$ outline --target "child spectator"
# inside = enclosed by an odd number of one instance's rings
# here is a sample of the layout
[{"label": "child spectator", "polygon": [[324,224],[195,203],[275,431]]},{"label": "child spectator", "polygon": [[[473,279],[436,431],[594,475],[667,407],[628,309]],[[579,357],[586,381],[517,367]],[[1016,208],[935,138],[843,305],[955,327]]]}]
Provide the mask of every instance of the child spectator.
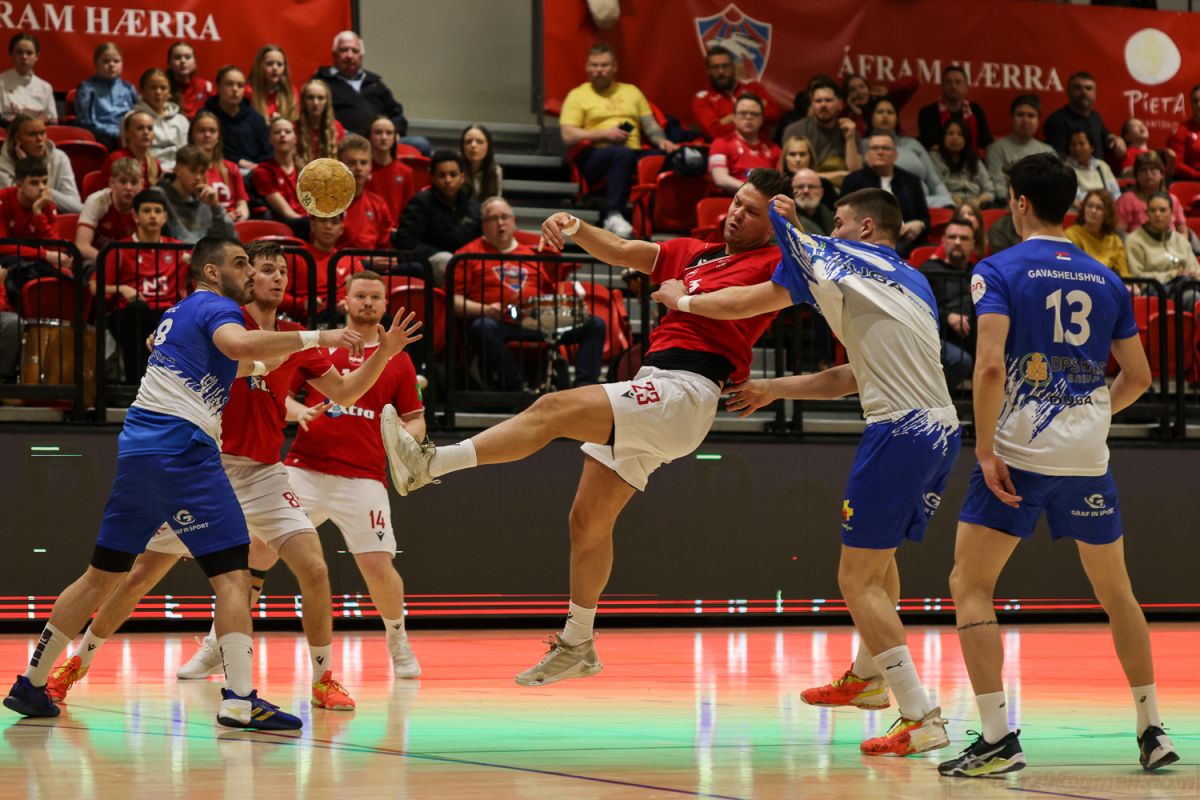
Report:
[{"label": "child spectator", "polygon": [[334,118],[329,87],[322,80],[312,79],[301,88],[299,118],[297,131],[298,145],[297,150],[302,164],[317,158],[337,158],[337,149],[345,135],[344,127]]},{"label": "child spectator", "polygon": [[[344,235],[344,218],[342,214],[332,217],[308,217],[309,243],[304,248],[313,258],[315,265],[315,281],[310,288],[308,270],[300,269],[291,276],[287,299],[281,309],[290,315],[311,323],[319,321],[333,321],[336,315],[329,313],[329,263],[332,256],[339,248],[339,241]],[[350,273],[360,271],[365,267],[360,259],[344,257],[337,262],[335,280],[336,290],[335,307],[338,312],[345,312],[346,280]],[[308,302],[310,293],[315,294],[316,306],[316,319],[308,319]]]},{"label": "child spectator", "polygon": [[[17,161],[15,169],[16,184],[0,191],[0,238],[43,239],[58,239],[55,225],[57,216],[57,209],[53,203],[46,164],[41,160],[30,156]],[[65,269],[70,268],[72,264],[71,255],[49,250],[40,252],[40,257]],[[6,246],[4,250],[15,254],[16,246]],[[23,254],[31,251],[25,247]]]},{"label": "child spectator", "polygon": [[40,43],[34,35],[20,31],[9,40],[8,50],[13,66],[0,74],[0,117],[6,122],[23,113],[37,117],[48,123],[55,123],[57,119],[57,109],[51,84],[35,75],[34,68],[40,55]]},{"label": "child spectator", "polygon": [[120,50],[115,43],[105,42],[96,47],[93,58],[96,74],[84,80],[77,89],[75,100],[76,122],[93,133],[99,141],[111,150],[119,145],[121,122],[138,101],[138,96],[134,87],[120,77],[123,70],[123,58]]},{"label": "child spectator", "polygon": [[481,125],[471,125],[464,130],[461,136],[460,149],[466,161],[468,184],[477,200],[481,201],[487,198],[501,196],[503,175],[501,166],[495,160],[492,135],[489,129]]},{"label": "child spectator", "polygon": [[306,213],[298,198],[296,186],[298,170],[296,162],[296,137],[293,123],[285,117],[279,116],[274,119],[269,128],[271,144],[274,150],[273,158],[257,165],[251,174],[252,185],[268,206],[274,218],[285,222],[304,218]]},{"label": "child spectator", "polygon": [[344,215],[344,231],[338,247],[347,248],[388,249],[390,236],[394,223],[384,199],[366,188],[371,174],[372,155],[369,141],[361,136],[352,133],[338,147],[338,157],[350,170],[355,178],[356,185],[354,198]]},{"label": "child spectator", "polygon": [[367,190],[376,193],[384,199],[393,220],[398,220],[415,189],[412,169],[395,157],[397,135],[394,120],[380,114],[372,121],[369,131],[372,159],[371,174],[367,184]]},{"label": "child spectator", "polygon": [[208,235],[235,238],[235,231],[220,203],[216,190],[205,182],[205,175],[209,165],[208,159],[204,152],[194,145],[187,145],[177,151],[176,166],[173,174],[164,176],[159,185],[166,197],[168,214],[167,231],[171,237],[191,245]]},{"label": "child spectator", "polygon": [[465,186],[465,163],[461,154],[451,149],[434,152],[431,160],[432,186],[415,194],[406,207],[393,239],[396,248],[405,252],[413,259],[430,262],[435,283],[444,285],[446,267],[454,252],[482,234],[480,203]]},{"label": "child spectator", "polygon": [[45,123],[37,116],[22,112],[14,117],[8,128],[8,134],[0,153],[0,187],[12,186],[16,181],[15,164],[23,158],[30,157],[43,161],[47,167],[50,187],[55,206],[64,213],[77,213],[82,207],[74,173],[69,158],[47,139]]},{"label": "child spectator", "polygon": [[106,182],[111,173],[111,165],[121,158],[132,158],[141,165],[146,185],[151,186],[155,184],[163,172],[161,165],[152,153],[155,134],[154,128],[155,118],[151,111],[136,110],[130,112],[121,123],[121,147],[110,154],[101,168],[102,177]]},{"label": "child spectator", "polygon": [[209,164],[205,178],[206,182],[217,191],[218,199],[229,218],[234,222],[249,218],[248,193],[238,165],[224,158],[223,139],[219,122],[215,114],[203,109],[194,118],[189,133],[189,143],[197,146],[206,154]]},{"label": "child spectator", "polygon": [[85,261],[95,261],[100,249],[110,242],[127,238],[137,229],[133,216],[133,200],[144,186],[141,167],[135,159],[125,158],[117,161],[112,165],[109,186],[86,197],[76,230],[75,243]]},{"label": "child spectator", "polygon": [[259,49],[254,59],[246,92],[254,108],[269,122],[278,116],[295,122],[298,115],[298,98],[291,81],[286,55],[280,47],[268,44]]},{"label": "child spectator", "polygon": [[134,109],[151,115],[153,119],[153,139],[150,149],[151,155],[156,158],[164,171],[170,171],[173,167],[176,150],[187,143],[189,121],[176,103],[170,100],[170,85],[168,75],[161,69],[151,68],[142,74],[139,82],[142,98]]},{"label": "child spectator", "polygon": [[175,43],[169,48],[167,73],[170,80],[172,100],[178,105],[186,117],[193,118],[215,92],[212,82],[197,76],[197,66],[193,47],[186,42],[180,41]]},{"label": "child spectator", "polygon": [[245,96],[245,77],[241,70],[228,64],[217,72],[217,94],[206,102],[204,108],[215,115],[220,125],[222,145],[225,157],[237,164],[240,169],[247,172],[259,163],[271,157],[266,123],[262,115],[252,108],[250,102]]}]

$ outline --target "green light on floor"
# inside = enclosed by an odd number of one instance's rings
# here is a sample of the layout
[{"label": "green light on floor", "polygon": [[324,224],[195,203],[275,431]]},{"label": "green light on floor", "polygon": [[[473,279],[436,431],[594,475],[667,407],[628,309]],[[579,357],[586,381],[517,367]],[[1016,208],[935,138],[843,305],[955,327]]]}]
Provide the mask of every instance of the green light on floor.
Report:
[{"label": "green light on floor", "polygon": [[33,552],[36,553],[45,553],[47,552],[46,548],[33,548]]},{"label": "green light on floor", "polygon": [[61,447],[57,446],[31,446],[30,449],[31,452],[59,452]]},{"label": "green light on floor", "polygon": [[695,455],[697,460],[706,461],[718,461],[722,460],[722,455],[713,453],[699,453]]}]

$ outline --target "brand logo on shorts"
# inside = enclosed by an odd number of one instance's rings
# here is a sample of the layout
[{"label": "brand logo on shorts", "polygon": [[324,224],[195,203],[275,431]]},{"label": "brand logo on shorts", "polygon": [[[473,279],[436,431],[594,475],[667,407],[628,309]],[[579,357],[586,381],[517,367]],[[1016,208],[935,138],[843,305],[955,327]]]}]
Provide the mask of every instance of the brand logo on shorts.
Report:
[{"label": "brand logo on shorts", "polygon": [[191,525],[195,520],[194,516],[186,509],[181,509],[176,512],[173,518],[176,523],[182,526]]},{"label": "brand logo on shorts", "polygon": [[175,523],[172,530],[178,535],[204,529],[210,527],[208,522],[197,523],[196,519],[192,513],[186,509],[181,509],[172,516]]},{"label": "brand logo on shorts", "polygon": [[1083,501],[1088,509],[1072,509],[1070,513],[1075,517],[1097,518],[1114,515],[1116,512],[1116,508],[1107,506],[1106,499],[1103,494],[1096,492],[1083,497]]},{"label": "brand logo on shorts", "polygon": [[853,529],[849,523],[855,512],[848,499],[844,499],[842,511],[842,525],[843,529],[848,531]]},{"label": "brand logo on shorts", "polygon": [[1103,509],[1105,506],[1105,499],[1103,495],[1099,493],[1095,493],[1083,498],[1086,505],[1093,509]]},{"label": "brand logo on shorts", "polygon": [[941,497],[939,494],[932,492],[924,493],[923,499],[927,513],[932,514],[940,507]]}]

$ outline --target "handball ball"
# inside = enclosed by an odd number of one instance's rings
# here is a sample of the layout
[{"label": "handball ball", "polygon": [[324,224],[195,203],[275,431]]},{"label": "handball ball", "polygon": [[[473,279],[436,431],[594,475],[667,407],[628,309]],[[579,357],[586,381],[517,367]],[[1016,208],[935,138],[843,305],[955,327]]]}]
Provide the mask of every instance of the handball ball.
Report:
[{"label": "handball ball", "polygon": [[318,158],[306,164],[297,178],[297,192],[300,203],[309,214],[320,217],[332,217],[344,213],[354,198],[356,186],[355,178],[346,165],[336,159],[326,158]]}]

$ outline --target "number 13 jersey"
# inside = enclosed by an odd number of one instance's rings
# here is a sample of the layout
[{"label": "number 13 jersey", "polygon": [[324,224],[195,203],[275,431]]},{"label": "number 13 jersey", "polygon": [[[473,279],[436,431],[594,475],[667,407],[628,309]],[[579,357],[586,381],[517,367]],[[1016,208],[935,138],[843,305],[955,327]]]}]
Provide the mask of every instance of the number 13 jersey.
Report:
[{"label": "number 13 jersey", "polygon": [[1010,466],[1045,475],[1103,475],[1107,472],[1109,455],[1106,442],[1111,419],[1110,399],[1105,377],[1112,341],[1138,335],[1129,292],[1117,275],[1065,239],[1038,236],[982,260],[973,272],[971,290],[977,315],[998,314],[1009,316],[1010,326],[1005,347],[1005,401],[997,423],[995,453]]}]

